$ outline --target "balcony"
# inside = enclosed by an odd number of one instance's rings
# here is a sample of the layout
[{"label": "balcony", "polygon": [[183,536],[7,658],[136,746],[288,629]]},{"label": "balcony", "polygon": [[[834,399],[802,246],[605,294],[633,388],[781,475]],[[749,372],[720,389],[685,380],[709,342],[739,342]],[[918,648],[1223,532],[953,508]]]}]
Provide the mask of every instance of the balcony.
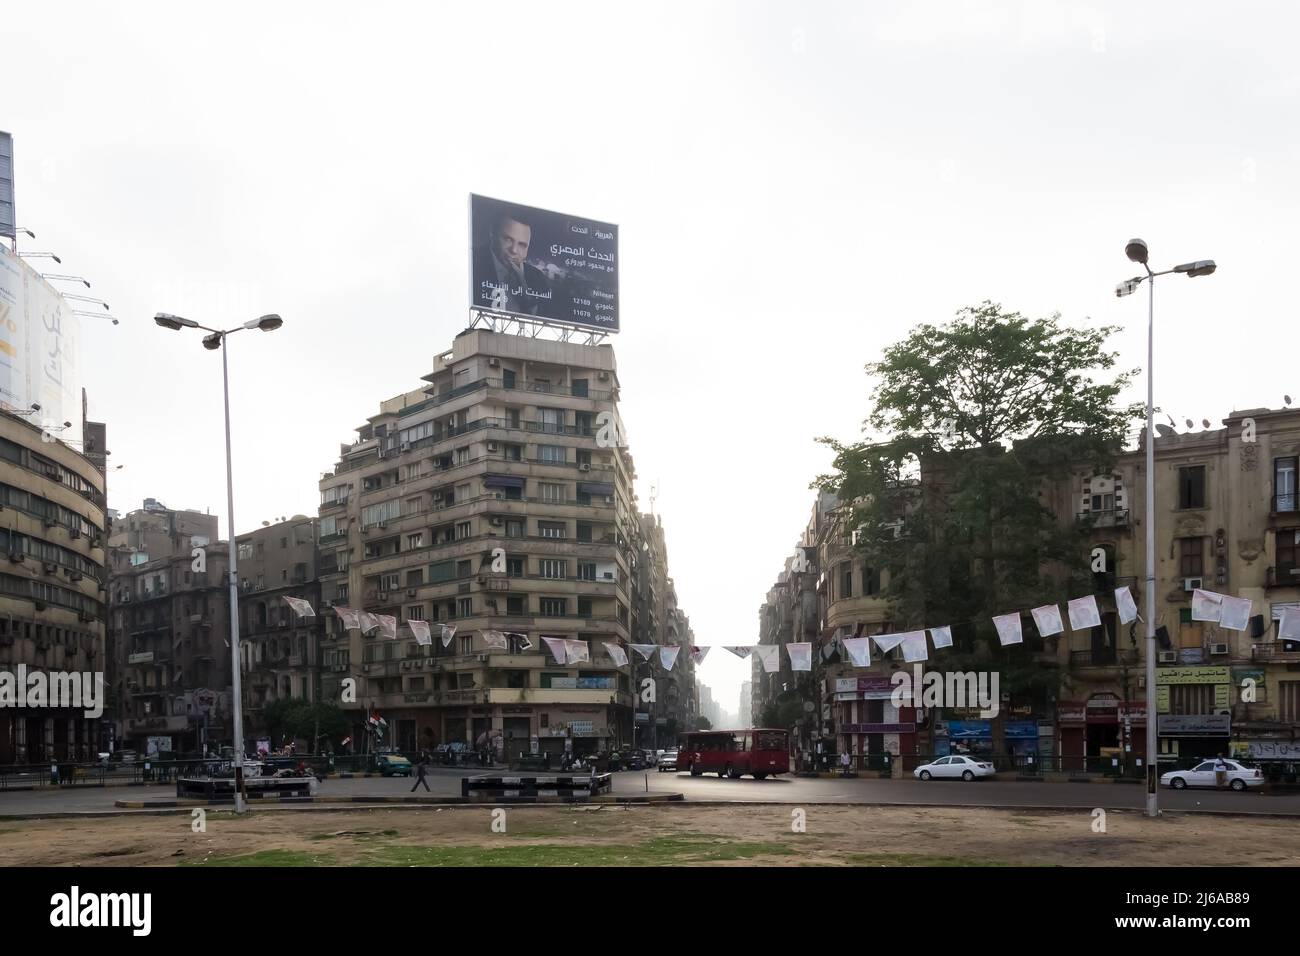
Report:
[{"label": "balcony", "polygon": [[347,506],[350,496],[346,496],[322,502],[319,510],[322,512]]},{"label": "balcony", "polygon": [[1271,566],[1267,568],[1266,577],[1266,589],[1287,588],[1300,587],[1300,566],[1286,564],[1277,566]]},{"label": "balcony", "polygon": [[1129,666],[1136,665],[1139,661],[1139,652],[1135,649],[1118,649],[1111,647],[1101,647],[1101,648],[1070,651],[1070,663],[1072,667],[1103,667],[1124,665]]},{"label": "balcony", "polygon": [[1090,528],[1128,528],[1130,524],[1130,511],[1126,509],[1111,509],[1095,511],[1081,512],[1076,514],[1076,523],[1082,526]]},{"label": "balcony", "polygon": [[[1284,663],[1300,663],[1300,643],[1294,642],[1271,641],[1269,642],[1252,644],[1251,659],[1258,661]],[[1288,646],[1295,648],[1295,650],[1287,650]]]}]

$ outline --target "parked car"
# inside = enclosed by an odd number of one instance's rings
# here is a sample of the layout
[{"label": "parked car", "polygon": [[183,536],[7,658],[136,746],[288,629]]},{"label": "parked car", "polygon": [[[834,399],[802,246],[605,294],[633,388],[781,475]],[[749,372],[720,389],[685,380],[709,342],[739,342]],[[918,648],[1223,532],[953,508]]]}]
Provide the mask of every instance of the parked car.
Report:
[{"label": "parked car", "polygon": [[664,752],[658,757],[657,766],[659,772],[670,771],[676,772],[678,769],[677,763],[678,759],[678,752],[674,750]]},{"label": "parked car", "polygon": [[981,761],[965,756],[949,756],[939,758],[932,762],[917,767],[914,771],[914,776],[921,780],[929,780],[933,778],[959,778],[969,782],[979,778],[993,777],[997,771],[991,762]]},{"label": "parked car", "polygon": [[[1163,774],[1160,779],[1160,783],[1173,789],[1183,789],[1187,787],[1206,787],[1213,788],[1217,786],[1215,767],[1218,760],[1206,760],[1187,770],[1173,771]],[[1227,767],[1227,784],[1232,790],[1240,792],[1252,787],[1262,787],[1265,782],[1262,771],[1257,768],[1249,768],[1234,760],[1223,760]]]},{"label": "parked car", "polygon": [[645,765],[648,767],[657,766],[660,754],[664,751],[644,751],[645,757]]},{"label": "parked car", "polygon": [[413,766],[407,757],[396,754],[381,754],[376,757],[376,766],[383,777],[399,776],[408,777],[413,773]]},{"label": "parked car", "polygon": [[134,763],[139,761],[139,756],[137,752],[133,750],[119,750],[112,753],[110,760],[116,763]]},{"label": "parked car", "polygon": [[624,768],[632,770],[642,770],[649,766],[648,755],[646,751],[642,750],[635,750],[627,753],[625,759]]}]

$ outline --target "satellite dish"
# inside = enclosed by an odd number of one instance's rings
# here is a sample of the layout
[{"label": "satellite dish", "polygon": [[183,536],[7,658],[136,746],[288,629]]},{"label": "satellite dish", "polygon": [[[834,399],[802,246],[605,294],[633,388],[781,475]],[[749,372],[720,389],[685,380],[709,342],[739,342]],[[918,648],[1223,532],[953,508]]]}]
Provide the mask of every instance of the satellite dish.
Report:
[{"label": "satellite dish", "polygon": [[1162,424],[1157,424],[1155,427],[1161,437],[1173,437],[1178,433],[1172,428]]},{"label": "satellite dish", "polygon": [[1292,398],[1288,395],[1284,395],[1284,401],[1285,405],[1289,407],[1292,403]]},{"label": "satellite dish", "polygon": [[1186,419],[1186,426],[1190,429],[1194,428],[1194,422],[1190,419]]},{"label": "satellite dish", "polygon": [[1207,419],[1202,419],[1202,426],[1207,429],[1211,427],[1211,422]]}]

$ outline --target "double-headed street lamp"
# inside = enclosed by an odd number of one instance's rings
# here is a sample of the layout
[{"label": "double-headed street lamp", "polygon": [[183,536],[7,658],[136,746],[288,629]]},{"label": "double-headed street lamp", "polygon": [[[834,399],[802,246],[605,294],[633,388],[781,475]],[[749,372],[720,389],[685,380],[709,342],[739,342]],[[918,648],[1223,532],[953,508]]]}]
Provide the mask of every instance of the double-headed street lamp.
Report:
[{"label": "double-headed street lamp", "polygon": [[1148,246],[1143,240],[1135,238],[1128,242],[1125,251],[1129,259],[1143,266],[1147,274],[1121,282],[1116,289],[1116,296],[1121,297],[1134,293],[1144,280],[1148,281],[1149,297],[1146,427],[1146,496],[1145,507],[1146,539],[1146,603],[1147,607],[1146,674],[1146,817],[1158,817],[1158,724],[1155,669],[1156,655],[1156,640],[1154,467],[1153,346],[1154,314],[1154,277],[1178,272],[1193,277],[1212,274],[1217,268],[1214,260],[1201,260],[1183,264],[1161,272],[1153,272],[1148,264]]},{"label": "double-headed street lamp", "polygon": [[203,346],[210,350],[222,349],[228,504],[230,639],[232,667],[232,692],[235,763],[235,805],[237,814],[246,810],[244,799],[244,750],[242,718],[241,662],[240,657],[235,524],[233,513],[233,486],[227,349],[221,348],[227,336],[243,329],[259,329],[266,332],[274,331],[284,323],[279,315],[269,314],[227,331],[211,329],[189,319],[163,313],[155,315],[155,321],[159,326],[170,329],[195,328],[211,333],[203,338]]}]

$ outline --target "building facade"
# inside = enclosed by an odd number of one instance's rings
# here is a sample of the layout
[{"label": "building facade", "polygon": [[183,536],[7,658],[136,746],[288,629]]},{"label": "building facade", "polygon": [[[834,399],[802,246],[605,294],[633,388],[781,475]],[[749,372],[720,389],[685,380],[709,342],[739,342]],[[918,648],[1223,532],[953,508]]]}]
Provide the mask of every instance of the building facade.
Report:
[{"label": "building facade", "polygon": [[[612,348],[466,330],[436,359],[426,387],[384,402],[320,483],[321,602],[396,617],[400,627],[395,641],[344,629],[338,617],[324,616],[322,694],[334,698],[344,677],[357,678],[354,741],[366,740],[365,716],[377,712],[388,724],[386,743],[407,750],[500,736],[505,750],[590,751],[632,742],[636,664],[619,664],[606,645],[627,649],[632,640],[641,522],[632,488],[634,469],[618,414],[618,375]],[[421,646],[405,622],[415,620],[432,624],[433,644]],[[663,613],[646,588],[638,613],[645,631],[651,613]],[[575,642],[573,657],[558,658],[548,639]]]},{"label": "building facade", "polygon": [[[0,537],[9,558],[0,580],[0,670],[17,675],[21,666],[26,673],[76,672],[93,675],[105,674],[106,520],[103,473],[87,458],[63,442],[42,442],[42,430],[10,412],[0,413],[0,504],[5,512]],[[0,764],[48,763],[54,760],[92,760],[107,741],[107,703],[102,717],[87,717],[83,709],[7,705],[0,708]]]},{"label": "building facade", "polygon": [[232,735],[229,577],[228,547],[217,539],[217,516],[194,511],[170,509],[154,499],[146,499],[143,507],[115,520],[110,538],[110,631],[114,665],[114,714],[119,748],[136,750],[140,755],[163,753],[202,753],[230,740]]}]

